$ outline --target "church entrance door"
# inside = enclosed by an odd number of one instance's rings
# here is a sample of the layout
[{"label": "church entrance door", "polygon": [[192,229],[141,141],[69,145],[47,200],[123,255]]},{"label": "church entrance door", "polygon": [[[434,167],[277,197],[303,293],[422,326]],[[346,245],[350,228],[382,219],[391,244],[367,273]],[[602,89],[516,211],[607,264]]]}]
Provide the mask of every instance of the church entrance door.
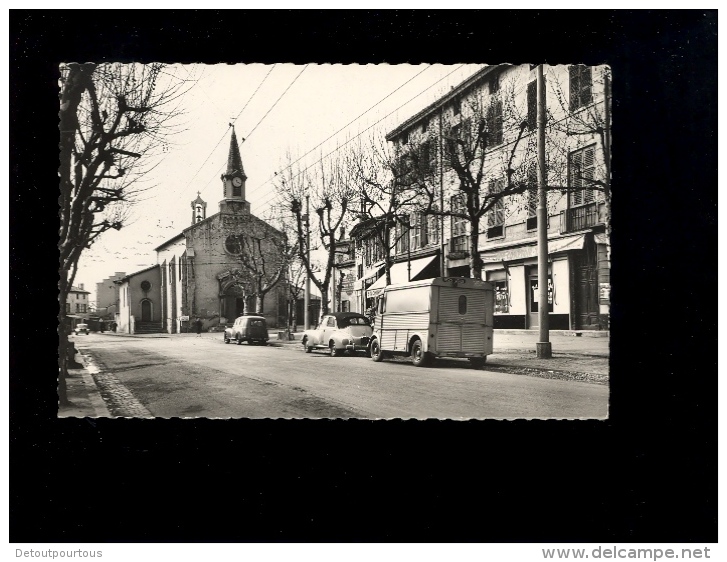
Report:
[{"label": "church entrance door", "polygon": [[245,303],[245,299],[241,297],[237,297],[235,300],[235,306],[236,312],[235,317],[237,317],[243,314],[244,313]]},{"label": "church entrance door", "polygon": [[152,314],[151,303],[148,299],[141,302],[141,322],[148,322],[152,321]]}]

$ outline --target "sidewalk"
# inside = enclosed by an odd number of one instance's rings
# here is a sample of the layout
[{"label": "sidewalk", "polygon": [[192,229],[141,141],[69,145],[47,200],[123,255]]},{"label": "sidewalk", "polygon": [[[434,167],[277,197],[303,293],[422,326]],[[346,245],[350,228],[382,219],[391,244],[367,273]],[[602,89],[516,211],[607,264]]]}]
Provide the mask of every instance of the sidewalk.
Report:
[{"label": "sidewalk", "polygon": [[[493,354],[488,357],[484,371],[491,371],[564,380],[579,381],[607,385],[609,377],[609,337],[575,337],[569,334],[550,332],[553,354],[552,359],[540,359],[536,357],[536,344],[539,333],[526,330],[495,330]],[[58,417],[115,417],[108,409],[93,378],[94,367],[83,354],[77,352],[76,361],[83,364],[83,368],[70,369],[67,381],[67,393],[70,404],[59,408]],[[294,340],[278,340],[278,331],[270,331],[270,345],[277,347],[300,346],[303,331],[293,334]],[[142,334],[134,335],[110,332],[105,332],[99,335],[130,338],[177,337],[195,337],[197,334]],[[462,366],[462,360],[450,359],[438,359],[434,365],[449,366]],[[206,338],[223,338],[220,332],[208,332],[201,335]],[[408,362],[409,358],[403,357],[393,360]]]},{"label": "sidewalk", "polygon": [[67,393],[69,404],[63,406],[59,405],[58,418],[75,417],[113,417],[108,409],[92,376],[92,370],[82,353],[76,353],[75,360],[84,367],[68,370],[68,378],[66,379]]}]

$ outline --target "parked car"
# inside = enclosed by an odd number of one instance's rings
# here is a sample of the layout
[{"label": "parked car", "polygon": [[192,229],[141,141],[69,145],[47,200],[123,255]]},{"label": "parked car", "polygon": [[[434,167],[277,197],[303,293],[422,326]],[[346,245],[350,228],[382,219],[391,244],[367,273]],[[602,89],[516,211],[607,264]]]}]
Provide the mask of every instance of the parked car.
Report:
[{"label": "parked car", "polygon": [[88,325],[84,323],[79,323],[81,324],[77,324],[74,330],[74,335],[78,335],[82,333],[86,335],[90,334],[89,333]]},{"label": "parked car", "polygon": [[372,334],[372,327],[367,317],[361,314],[350,312],[340,312],[325,315],[316,329],[305,331],[302,340],[303,347],[306,353],[310,353],[314,349],[328,349],[332,356],[337,356],[346,351],[353,353],[360,351],[368,353],[369,347],[369,341]]},{"label": "parked car", "polygon": [[225,329],[224,336],[224,343],[227,344],[231,341],[236,341],[238,345],[246,342],[251,345],[257,344],[266,345],[269,338],[267,326],[265,318],[261,316],[251,315],[237,317],[232,327]]}]

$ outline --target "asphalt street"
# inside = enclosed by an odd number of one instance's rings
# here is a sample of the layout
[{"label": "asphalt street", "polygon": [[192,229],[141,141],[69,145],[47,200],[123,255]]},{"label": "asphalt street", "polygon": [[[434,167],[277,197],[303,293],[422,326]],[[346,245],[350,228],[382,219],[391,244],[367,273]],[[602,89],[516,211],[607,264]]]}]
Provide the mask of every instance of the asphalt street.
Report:
[{"label": "asphalt street", "polygon": [[387,361],[376,363],[363,356],[330,357],[326,351],[305,354],[300,345],[258,346],[223,344],[222,334],[205,334],[198,338],[193,334],[154,338],[124,338],[92,334],[75,340],[77,348],[89,357],[96,366],[94,377],[108,406],[115,415],[137,416],[139,411],[155,417],[260,418],[473,419],[534,419],[606,418],[608,414],[608,386],[575,381],[553,380],[471,368],[468,361],[437,361],[431,368],[416,368],[406,361]]}]

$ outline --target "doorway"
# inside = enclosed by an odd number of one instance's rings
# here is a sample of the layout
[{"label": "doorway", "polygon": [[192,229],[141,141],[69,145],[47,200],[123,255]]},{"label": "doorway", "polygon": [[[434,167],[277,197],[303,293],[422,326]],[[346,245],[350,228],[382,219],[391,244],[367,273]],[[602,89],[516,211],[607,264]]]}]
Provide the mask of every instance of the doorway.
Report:
[{"label": "doorway", "polygon": [[[527,291],[528,295],[527,299],[528,315],[528,328],[535,328],[539,327],[539,287],[537,270],[537,266],[533,266],[528,269],[527,282]],[[553,312],[553,288],[552,279],[549,271],[548,286],[548,301],[547,305],[549,314]]]},{"label": "doorway", "polygon": [[152,305],[151,301],[147,300],[143,300],[141,303],[141,322],[152,322]]}]

